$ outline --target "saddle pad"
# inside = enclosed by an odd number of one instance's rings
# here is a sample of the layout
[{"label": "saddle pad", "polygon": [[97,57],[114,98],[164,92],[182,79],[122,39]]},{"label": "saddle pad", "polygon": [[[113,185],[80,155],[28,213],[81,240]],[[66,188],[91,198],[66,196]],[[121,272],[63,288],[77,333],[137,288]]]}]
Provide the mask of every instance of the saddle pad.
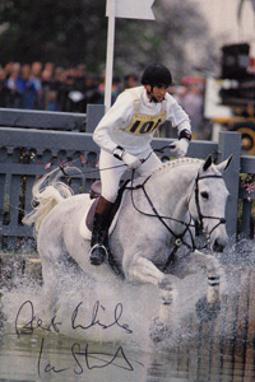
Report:
[{"label": "saddle pad", "polygon": [[[82,237],[87,240],[91,240],[92,233],[90,229],[91,227],[92,226],[88,227],[87,224],[87,220],[91,220],[89,219],[88,218],[88,214],[93,213],[94,213],[96,205],[97,200],[93,199],[90,203],[84,217],[82,219],[80,223],[79,231]],[[109,229],[108,235],[110,236],[114,229],[116,224],[123,201],[123,199],[122,198],[120,205],[117,210],[114,217]]]},{"label": "saddle pad", "polygon": [[95,198],[91,206],[88,211],[86,218],[86,222],[85,223],[87,227],[91,232],[93,228],[93,223],[95,212],[98,202],[98,198]]}]

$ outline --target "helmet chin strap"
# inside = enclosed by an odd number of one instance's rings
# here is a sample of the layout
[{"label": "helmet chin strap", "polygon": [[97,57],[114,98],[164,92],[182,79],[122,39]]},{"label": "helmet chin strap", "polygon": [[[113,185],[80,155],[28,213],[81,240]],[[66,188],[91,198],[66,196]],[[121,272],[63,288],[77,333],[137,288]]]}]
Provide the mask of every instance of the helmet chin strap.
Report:
[{"label": "helmet chin strap", "polygon": [[159,103],[162,101],[159,101],[154,97],[153,92],[153,87],[154,86],[150,85],[151,86],[151,90],[150,91],[146,90],[147,92],[148,97],[150,101],[150,102]]}]

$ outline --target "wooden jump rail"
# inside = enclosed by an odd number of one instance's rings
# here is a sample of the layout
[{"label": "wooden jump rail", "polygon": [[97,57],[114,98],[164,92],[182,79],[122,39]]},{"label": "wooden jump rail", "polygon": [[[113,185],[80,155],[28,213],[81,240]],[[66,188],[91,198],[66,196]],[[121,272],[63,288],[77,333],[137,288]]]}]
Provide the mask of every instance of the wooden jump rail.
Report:
[{"label": "wooden jump rail", "polygon": [[[23,225],[21,222],[23,215],[31,209],[31,192],[33,184],[36,178],[55,166],[70,161],[80,168],[85,175],[71,179],[71,185],[76,192],[87,192],[93,179],[100,178],[96,167],[98,152],[98,147],[93,141],[91,133],[103,114],[102,105],[90,105],[87,115],[80,115],[67,113],[65,120],[65,113],[29,112],[1,109],[0,126],[0,249],[11,249],[24,248],[33,236],[32,229]],[[240,188],[240,173],[255,174],[255,157],[241,156],[241,137],[239,133],[233,132],[221,132],[219,143],[207,141],[192,141],[189,150],[188,155],[192,157],[206,158],[209,154],[214,154],[220,161],[233,154],[233,160],[231,166],[225,177],[231,195],[228,202],[226,213],[227,229],[230,236],[235,236],[237,232],[238,213],[240,213],[240,202],[242,205],[241,224],[239,228],[240,233],[248,237],[254,237],[254,232],[252,226],[252,204],[255,198],[255,192],[249,193]],[[155,150],[170,143],[171,139],[167,138],[155,138],[152,143]],[[163,158],[169,156],[169,150],[159,155]],[[60,126],[65,121],[65,127],[61,131]],[[84,129],[84,123],[87,132],[79,131]],[[8,126],[2,125],[4,120]]]}]

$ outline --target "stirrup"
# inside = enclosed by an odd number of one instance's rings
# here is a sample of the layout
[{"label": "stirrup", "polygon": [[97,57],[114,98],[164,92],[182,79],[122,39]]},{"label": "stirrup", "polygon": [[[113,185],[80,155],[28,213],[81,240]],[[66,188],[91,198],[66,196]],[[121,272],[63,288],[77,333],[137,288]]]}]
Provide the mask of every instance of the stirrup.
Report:
[{"label": "stirrup", "polygon": [[108,256],[108,251],[105,245],[96,243],[90,250],[89,253],[90,261],[92,265],[101,265],[105,260]]}]

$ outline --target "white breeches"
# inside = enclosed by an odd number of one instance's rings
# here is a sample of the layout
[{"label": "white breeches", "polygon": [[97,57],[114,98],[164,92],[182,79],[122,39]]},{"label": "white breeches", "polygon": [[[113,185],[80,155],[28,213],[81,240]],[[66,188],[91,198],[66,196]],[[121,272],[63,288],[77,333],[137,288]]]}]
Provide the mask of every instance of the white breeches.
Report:
[{"label": "white breeches", "polygon": [[[120,181],[121,177],[128,168],[123,162],[116,158],[111,154],[101,149],[99,163],[100,174],[102,186],[102,196],[110,202],[114,202],[116,200]],[[149,176],[154,170],[163,164],[154,152],[151,153],[147,151],[146,153],[142,153],[139,157],[141,159],[146,159],[150,153],[149,158],[135,171],[142,176]]]}]

